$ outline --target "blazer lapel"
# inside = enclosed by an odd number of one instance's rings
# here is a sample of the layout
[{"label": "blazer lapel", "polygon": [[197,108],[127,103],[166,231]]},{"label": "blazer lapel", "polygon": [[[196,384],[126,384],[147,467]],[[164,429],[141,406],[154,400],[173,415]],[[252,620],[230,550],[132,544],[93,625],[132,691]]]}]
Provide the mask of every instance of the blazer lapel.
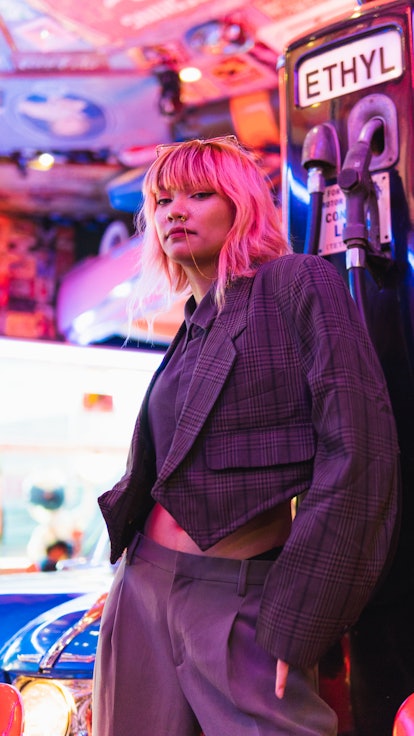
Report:
[{"label": "blazer lapel", "polygon": [[237,354],[233,339],[246,327],[248,298],[254,278],[241,278],[227,292],[225,305],[213,323],[195,366],[188,392],[176,429],[168,455],[160,472],[155,487],[169,476],[186,455],[199,434],[206,419],[218,397],[232,367]]}]

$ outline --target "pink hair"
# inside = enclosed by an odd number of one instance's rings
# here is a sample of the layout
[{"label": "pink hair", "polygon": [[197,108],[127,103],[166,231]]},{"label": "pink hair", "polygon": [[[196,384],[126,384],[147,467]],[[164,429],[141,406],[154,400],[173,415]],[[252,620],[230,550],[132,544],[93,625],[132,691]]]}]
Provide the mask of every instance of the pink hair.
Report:
[{"label": "pink hair", "polygon": [[278,212],[265,176],[250,152],[238,145],[235,139],[227,140],[223,138],[218,140],[191,140],[178,145],[161,147],[159,156],[152,164],[146,174],[143,185],[144,204],[137,217],[138,228],[143,232],[142,251],[142,272],[145,278],[147,292],[149,284],[162,288],[162,281],[167,281],[170,293],[180,293],[188,288],[187,277],[181,266],[168,260],[157,237],[154,222],[156,195],[161,189],[172,190],[214,190],[231,202],[234,212],[234,220],[219,255],[216,300],[220,307],[224,302],[226,286],[240,276],[253,276],[260,264],[292,251],[282,232]]}]

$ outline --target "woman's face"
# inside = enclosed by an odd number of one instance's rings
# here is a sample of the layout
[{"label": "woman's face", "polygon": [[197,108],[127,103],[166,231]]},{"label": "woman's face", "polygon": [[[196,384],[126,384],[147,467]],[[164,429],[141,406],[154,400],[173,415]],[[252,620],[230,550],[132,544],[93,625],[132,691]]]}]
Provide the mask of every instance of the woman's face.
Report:
[{"label": "woman's face", "polygon": [[198,190],[194,191],[162,190],[156,194],[155,228],[162,247],[168,258],[182,266],[191,282],[191,275],[197,273],[213,279],[216,274],[218,256],[233,222],[233,209],[231,203],[221,195],[214,191]]}]

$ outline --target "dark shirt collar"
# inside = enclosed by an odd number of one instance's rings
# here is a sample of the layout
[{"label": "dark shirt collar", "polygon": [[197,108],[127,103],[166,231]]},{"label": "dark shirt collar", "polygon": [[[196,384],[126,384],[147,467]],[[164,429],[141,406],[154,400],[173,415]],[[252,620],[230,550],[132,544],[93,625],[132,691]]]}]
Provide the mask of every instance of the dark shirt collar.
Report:
[{"label": "dark shirt collar", "polygon": [[200,327],[204,330],[208,328],[215,317],[217,312],[217,308],[214,301],[215,289],[214,285],[213,285],[197,306],[193,295],[187,301],[184,308],[184,317],[188,331],[192,323]]},{"label": "dark shirt collar", "polygon": [[189,339],[194,337],[197,333],[200,337],[200,331],[205,332],[214,320],[217,313],[217,307],[214,301],[215,289],[215,284],[210,289],[198,305],[193,296],[188,299],[184,308],[184,317],[187,329],[187,332],[184,339],[183,349],[185,349]]}]

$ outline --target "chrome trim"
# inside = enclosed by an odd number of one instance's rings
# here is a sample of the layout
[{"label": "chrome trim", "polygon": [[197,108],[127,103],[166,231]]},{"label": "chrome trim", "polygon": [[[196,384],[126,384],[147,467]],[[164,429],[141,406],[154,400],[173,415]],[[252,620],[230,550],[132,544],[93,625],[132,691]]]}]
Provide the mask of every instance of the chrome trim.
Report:
[{"label": "chrome trim", "polygon": [[[42,657],[39,666],[40,672],[46,672],[52,669],[57,661],[62,655],[66,647],[80,634],[101,617],[106,594],[103,594],[89,610],[85,613],[74,626],[70,627],[49,649]],[[70,658],[68,661],[75,661]]]},{"label": "chrome trim", "polygon": [[18,653],[17,658],[19,662],[34,663],[39,663],[41,660],[41,655]]}]

